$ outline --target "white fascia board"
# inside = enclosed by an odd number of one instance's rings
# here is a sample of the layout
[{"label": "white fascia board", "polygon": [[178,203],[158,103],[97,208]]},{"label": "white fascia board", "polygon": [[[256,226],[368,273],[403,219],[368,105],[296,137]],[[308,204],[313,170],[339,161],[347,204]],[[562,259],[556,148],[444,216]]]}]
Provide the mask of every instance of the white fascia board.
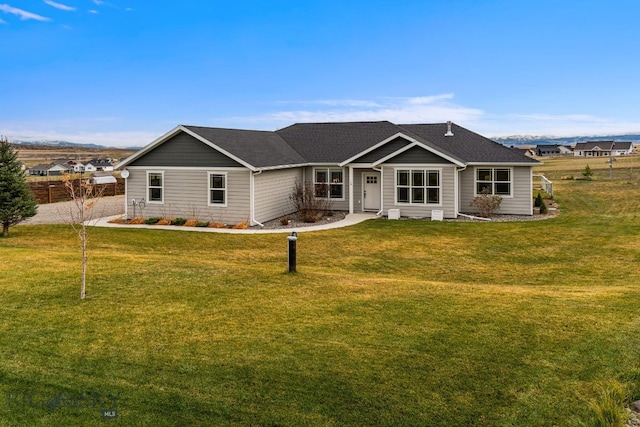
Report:
[{"label": "white fascia board", "polygon": [[224,167],[202,166],[129,166],[128,169],[131,170],[171,170],[180,171],[184,170],[193,171],[214,171],[218,170],[223,171],[243,171],[248,169],[242,166],[230,167]]},{"label": "white fascia board", "polygon": [[348,159],[338,165],[342,167],[350,163],[366,154],[367,154],[382,146],[395,139],[399,137],[403,138],[412,143],[414,140],[405,135],[400,132],[397,133],[378,143]]},{"label": "white fascia board", "polygon": [[304,164],[298,164],[278,165],[258,168],[258,170],[263,171],[267,171],[284,169],[299,168],[311,166],[308,162]]},{"label": "white fascia board", "polygon": [[406,137],[414,142],[396,151],[373,163],[374,168],[375,167],[400,154],[410,149],[415,147],[419,147],[436,155],[443,158],[456,165],[462,167],[466,164],[447,155],[424,144],[418,141]]},{"label": "white fascia board", "polygon": [[161,136],[147,145],[124,160],[116,165],[115,164],[115,169],[119,169],[125,167],[133,161],[139,158],[167,140],[174,136],[182,130],[182,126],[180,125]]},{"label": "white fascia board", "polygon": [[537,163],[533,164],[534,163],[511,162],[471,162],[467,164],[470,166],[482,166],[501,167],[526,166],[530,167],[539,166],[543,164],[542,162]]}]

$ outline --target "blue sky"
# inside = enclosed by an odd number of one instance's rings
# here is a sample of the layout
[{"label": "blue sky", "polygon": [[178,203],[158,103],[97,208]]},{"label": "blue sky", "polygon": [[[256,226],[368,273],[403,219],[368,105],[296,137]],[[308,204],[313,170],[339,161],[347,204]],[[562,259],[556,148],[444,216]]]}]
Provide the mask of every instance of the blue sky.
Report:
[{"label": "blue sky", "polygon": [[430,123],[451,120],[486,136],[529,135],[583,135],[640,133],[640,2],[633,0],[540,0],[536,1],[458,0],[289,0],[252,1],[30,0],[0,0],[0,134],[12,139],[59,139],[115,146],[143,146],[179,124],[274,130],[296,122],[389,120],[396,123]]}]

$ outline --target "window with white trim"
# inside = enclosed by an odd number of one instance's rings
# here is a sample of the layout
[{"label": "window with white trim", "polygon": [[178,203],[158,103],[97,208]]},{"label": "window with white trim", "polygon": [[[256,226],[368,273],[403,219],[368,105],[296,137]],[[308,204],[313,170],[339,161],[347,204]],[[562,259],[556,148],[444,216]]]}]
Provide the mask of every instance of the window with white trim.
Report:
[{"label": "window with white trim", "polygon": [[314,168],[314,179],[315,197],[321,198],[340,199],[344,199],[344,174],[343,169],[325,168]]},{"label": "window with white trim", "polygon": [[147,171],[147,192],[148,196],[147,201],[150,203],[163,203],[164,199],[164,193],[163,189],[164,185],[164,172],[160,171]]},{"label": "window with white trim", "polygon": [[210,172],[208,175],[209,203],[211,205],[226,205],[227,183],[227,174],[218,172]]},{"label": "window with white trim", "polygon": [[440,204],[441,185],[440,170],[434,169],[396,169],[396,203],[419,204]]},{"label": "window with white trim", "polygon": [[480,195],[485,187],[489,194],[493,194],[503,196],[511,196],[512,180],[512,173],[510,168],[476,168],[476,193]]}]

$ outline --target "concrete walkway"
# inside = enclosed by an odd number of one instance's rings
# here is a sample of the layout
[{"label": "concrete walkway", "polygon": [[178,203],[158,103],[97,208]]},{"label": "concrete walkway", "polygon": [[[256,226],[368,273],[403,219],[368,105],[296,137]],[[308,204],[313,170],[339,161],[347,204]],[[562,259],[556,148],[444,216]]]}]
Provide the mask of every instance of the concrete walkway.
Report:
[{"label": "concrete walkway", "polygon": [[101,227],[123,228],[132,229],[139,228],[181,231],[210,232],[217,233],[246,234],[288,233],[289,234],[294,231],[297,233],[317,231],[344,227],[360,223],[366,220],[380,218],[373,213],[356,213],[349,214],[342,220],[331,223],[294,228],[261,229],[257,228],[245,229],[212,228],[204,227],[195,227],[152,225],[140,224],[132,225],[126,224],[109,223],[110,220],[121,217],[121,215],[101,218],[97,220],[91,221],[89,225]]}]

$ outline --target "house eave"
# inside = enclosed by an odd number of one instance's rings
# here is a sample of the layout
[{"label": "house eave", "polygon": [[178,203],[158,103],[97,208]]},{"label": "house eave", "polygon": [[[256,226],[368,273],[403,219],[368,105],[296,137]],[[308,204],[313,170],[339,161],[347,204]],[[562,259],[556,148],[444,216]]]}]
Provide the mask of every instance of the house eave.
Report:
[{"label": "house eave", "polygon": [[527,166],[531,167],[535,166],[539,166],[544,163],[536,160],[536,163],[528,162],[503,162],[497,161],[495,162],[470,162],[466,164],[469,166]]}]

